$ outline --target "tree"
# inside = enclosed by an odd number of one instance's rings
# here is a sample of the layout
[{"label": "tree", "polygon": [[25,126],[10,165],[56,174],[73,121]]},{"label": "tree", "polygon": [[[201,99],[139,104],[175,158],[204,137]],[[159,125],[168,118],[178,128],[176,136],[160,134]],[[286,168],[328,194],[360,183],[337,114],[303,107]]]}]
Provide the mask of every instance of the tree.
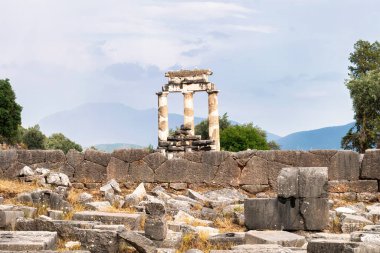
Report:
[{"label": "tree", "polygon": [[266,134],[263,130],[258,127],[253,125],[251,122],[247,124],[239,125],[234,125],[227,128],[222,131],[220,135],[221,146],[223,150],[231,151],[236,152],[249,149],[269,150],[270,148],[267,142],[266,138]]},{"label": "tree", "polygon": [[34,126],[29,128],[25,130],[23,130],[22,141],[27,147],[29,149],[45,149],[45,141],[46,137],[40,130],[39,124]]},{"label": "tree", "polygon": [[380,43],[377,41],[371,44],[371,42],[359,40],[354,46],[355,51],[351,53],[349,59],[352,64],[349,68],[349,78],[346,82],[346,85],[350,92],[350,95],[353,101],[353,105],[355,124],[342,139],[341,144],[342,148],[355,150],[361,153],[364,153],[366,149],[374,147],[376,140],[376,132],[380,130],[379,125],[380,109],[379,111],[380,101],[380,96],[379,92],[380,82]]},{"label": "tree", "polygon": [[61,133],[54,133],[56,134],[52,134],[46,141],[46,145],[47,149],[57,149],[61,150],[65,153],[67,153],[70,149],[74,149],[80,151],[81,153],[82,149],[81,145],[78,144],[72,141]]},{"label": "tree", "polygon": [[366,149],[373,148],[376,144],[377,134],[380,130],[380,69],[371,71],[360,77],[347,82],[347,87],[350,91],[350,94],[353,101],[355,124],[343,138],[341,144],[344,149],[350,149],[359,151],[360,153],[364,153]]},{"label": "tree", "polygon": [[[197,135],[201,135],[202,139],[207,139],[209,138],[208,129],[208,119],[201,121],[200,123],[195,126],[195,132]],[[219,116],[219,127],[220,131],[222,131],[228,127],[232,125],[233,124],[229,121],[227,113],[224,113],[222,117]]]},{"label": "tree", "polygon": [[17,138],[18,128],[21,124],[21,115],[22,107],[15,101],[16,97],[14,92],[10,84],[9,79],[0,80],[0,142],[5,142],[11,144],[15,143],[15,139]]},{"label": "tree", "polygon": [[279,144],[272,140],[273,141],[269,141],[268,144],[270,150],[279,150],[281,149]]}]

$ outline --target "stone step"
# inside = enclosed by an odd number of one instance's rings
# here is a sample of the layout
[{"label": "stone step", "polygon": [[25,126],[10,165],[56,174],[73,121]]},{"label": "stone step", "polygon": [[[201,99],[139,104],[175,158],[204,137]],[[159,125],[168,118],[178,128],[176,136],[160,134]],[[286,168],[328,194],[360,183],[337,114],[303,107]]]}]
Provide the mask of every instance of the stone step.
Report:
[{"label": "stone step", "polygon": [[17,251],[25,251],[36,250],[34,251],[43,250],[54,250],[56,246],[57,238],[57,232],[35,231],[0,231],[0,250]]},{"label": "stone step", "polygon": [[113,224],[111,225],[118,224],[122,224],[128,227],[129,229],[134,230],[138,229],[140,225],[141,218],[143,214],[141,213],[113,213],[109,212],[89,211],[81,211],[83,212],[78,212],[73,215],[73,220],[90,221],[99,221],[105,224]]}]

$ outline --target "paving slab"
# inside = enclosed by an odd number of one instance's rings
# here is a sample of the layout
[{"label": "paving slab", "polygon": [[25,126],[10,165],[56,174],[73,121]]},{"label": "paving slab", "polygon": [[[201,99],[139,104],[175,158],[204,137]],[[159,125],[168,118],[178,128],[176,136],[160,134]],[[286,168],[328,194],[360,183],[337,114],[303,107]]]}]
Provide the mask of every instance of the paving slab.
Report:
[{"label": "paving slab", "polygon": [[341,253],[376,253],[380,252],[380,246],[368,243],[351,242],[344,240],[331,240],[317,239],[309,242],[307,248],[307,253]]},{"label": "paving slab", "polygon": [[109,225],[118,224],[122,224],[133,230],[138,229],[140,222],[142,214],[138,213],[112,213],[108,212],[90,211],[81,211],[83,212],[78,212],[73,215],[73,220],[90,221],[99,221],[105,224],[111,224]]},{"label": "paving slab", "polygon": [[277,244],[286,247],[302,247],[306,242],[305,237],[299,235],[284,231],[253,231],[255,230],[246,232],[245,237],[245,243],[248,244]]},{"label": "paving slab", "polygon": [[57,236],[57,232],[35,231],[0,231],[0,250],[16,251],[37,250],[54,250],[56,246]]}]

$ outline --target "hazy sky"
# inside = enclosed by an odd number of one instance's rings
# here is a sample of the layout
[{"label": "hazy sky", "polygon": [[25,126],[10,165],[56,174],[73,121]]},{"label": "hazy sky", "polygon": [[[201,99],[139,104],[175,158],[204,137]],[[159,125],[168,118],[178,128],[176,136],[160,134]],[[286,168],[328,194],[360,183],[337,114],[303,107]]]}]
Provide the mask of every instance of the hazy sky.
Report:
[{"label": "hazy sky", "polygon": [[[210,68],[215,73],[211,78],[220,91],[220,113],[227,112],[232,119],[241,122],[252,122],[273,133],[284,135],[292,132],[348,123],[352,120],[351,100],[343,82],[347,76],[348,57],[357,39],[380,40],[380,0],[272,0],[216,1],[75,0],[0,0],[0,78],[9,78],[23,107],[23,125],[28,126],[34,124],[47,115],[90,102],[120,102],[135,108],[144,109],[156,107],[157,99],[155,94],[166,81],[164,71],[185,68]],[[196,94],[196,115],[205,116],[207,112],[207,98],[205,94]],[[169,97],[169,112],[182,113],[182,95],[174,94]]]}]

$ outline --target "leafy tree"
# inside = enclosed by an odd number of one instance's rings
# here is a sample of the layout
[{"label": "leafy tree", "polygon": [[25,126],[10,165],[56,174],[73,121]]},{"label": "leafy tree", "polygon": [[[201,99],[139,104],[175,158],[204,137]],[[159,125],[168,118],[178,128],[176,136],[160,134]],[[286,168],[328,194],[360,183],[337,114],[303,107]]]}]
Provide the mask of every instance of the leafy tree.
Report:
[{"label": "leafy tree", "polygon": [[279,150],[281,149],[279,144],[274,141],[269,141],[268,144],[270,150]]},{"label": "leafy tree", "polygon": [[0,142],[5,142],[11,144],[15,143],[17,138],[18,128],[21,124],[21,115],[22,107],[16,103],[16,97],[14,92],[10,84],[9,79],[0,80]]},{"label": "leafy tree", "polygon": [[355,124],[342,139],[341,144],[342,148],[347,149],[352,149],[364,153],[366,149],[374,147],[376,140],[376,132],[380,130],[379,124],[380,110],[379,108],[380,104],[380,72],[380,43],[377,41],[371,44],[371,42],[359,40],[354,46],[355,51],[351,53],[349,59],[352,64],[349,68],[349,79],[346,81],[346,85],[350,92],[351,97],[353,101],[353,105]]},{"label": "leafy tree", "polygon": [[39,124],[29,128],[25,130],[20,130],[24,132],[22,136],[22,142],[26,145],[28,149],[45,149],[45,141],[46,137],[40,130]]},{"label": "leafy tree", "polygon": [[[195,133],[202,136],[202,139],[207,139],[209,138],[208,129],[208,119],[201,121],[200,123],[195,126]],[[233,124],[229,121],[227,113],[224,113],[223,116],[219,117],[219,125],[220,131],[222,131],[228,127],[232,125]]]},{"label": "leafy tree", "polygon": [[78,144],[72,141],[61,133],[54,133],[56,134],[52,134],[46,141],[46,145],[47,149],[57,149],[61,150],[65,153],[67,153],[70,149],[74,149],[80,151],[81,153],[82,149],[81,145]]},{"label": "leafy tree", "polygon": [[367,73],[356,79],[352,79],[347,82],[347,87],[350,91],[350,94],[353,101],[353,105],[355,116],[354,115],[356,121],[354,127],[349,130],[347,134],[343,138],[341,144],[344,149],[351,149],[356,150],[363,154],[366,149],[373,148],[376,144],[377,134],[380,130],[380,70],[375,70]]},{"label": "leafy tree", "polygon": [[253,125],[251,122],[247,124],[239,125],[234,125],[227,128],[222,131],[220,135],[221,146],[223,150],[231,151],[235,152],[244,150],[249,149],[253,149],[266,150],[270,149],[266,139],[266,134],[263,130],[258,127]]}]

